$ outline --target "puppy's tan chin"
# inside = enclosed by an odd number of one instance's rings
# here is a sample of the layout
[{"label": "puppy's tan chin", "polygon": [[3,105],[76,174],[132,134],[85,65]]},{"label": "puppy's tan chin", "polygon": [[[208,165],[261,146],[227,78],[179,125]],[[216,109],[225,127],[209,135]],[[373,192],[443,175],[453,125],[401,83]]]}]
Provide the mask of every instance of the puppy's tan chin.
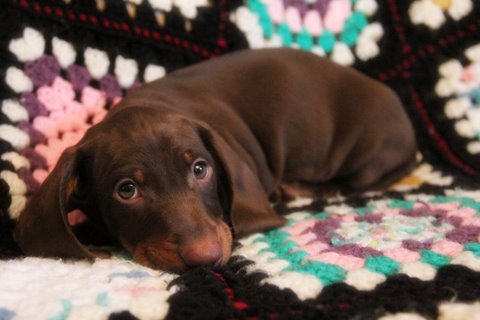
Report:
[{"label": "puppy's tan chin", "polygon": [[[134,255],[134,260],[143,265],[151,268],[169,272],[181,273],[186,271],[192,267],[187,266],[181,257],[177,252],[173,252],[169,255],[164,253],[166,252],[161,249],[150,247],[146,247],[136,251]],[[231,252],[226,252],[228,253],[223,253],[222,259],[218,263],[213,266],[207,266],[215,269],[224,266],[228,262]]]},{"label": "puppy's tan chin", "polygon": [[164,249],[151,246],[146,246],[138,245],[133,256],[135,260],[141,264],[151,268],[160,270],[165,271],[179,273],[185,271],[187,268],[183,261],[176,251],[169,251]]},{"label": "puppy's tan chin", "polygon": [[218,266],[218,267],[222,267],[223,266],[227,263],[231,256],[232,252],[233,239],[232,234],[229,227],[225,222],[221,221],[221,222],[217,224],[216,230],[218,238],[219,241],[222,249],[222,258]]}]

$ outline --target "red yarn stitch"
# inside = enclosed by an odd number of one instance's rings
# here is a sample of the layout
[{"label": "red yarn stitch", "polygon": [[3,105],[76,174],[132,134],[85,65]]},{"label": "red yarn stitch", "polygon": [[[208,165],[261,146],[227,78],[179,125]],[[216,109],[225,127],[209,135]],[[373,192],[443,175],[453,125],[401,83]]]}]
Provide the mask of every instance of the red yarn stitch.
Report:
[{"label": "red yarn stitch", "polygon": [[[377,74],[377,78],[383,81],[387,80],[390,78],[394,78],[398,76],[398,73],[394,72],[392,74],[392,69],[397,69],[402,67],[406,67],[405,62],[409,60],[410,64],[407,68],[413,67],[413,65],[418,63],[417,57],[424,58],[434,53],[438,50],[436,46],[437,44],[429,44],[422,48],[418,50],[417,53],[411,53],[408,57],[404,58],[401,62],[389,70],[381,72]],[[458,30],[455,35],[450,35],[446,38],[438,40],[438,45],[444,48],[449,44],[453,44],[466,36],[465,30]],[[475,31],[478,29],[478,25],[480,25],[480,21],[475,22],[477,23],[472,23],[467,27],[468,31]],[[405,46],[410,46],[406,43],[402,45],[405,50]],[[403,32],[403,27],[396,31],[402,30]],[[403,39],[405,38],[403,37],[398,36]]]},{"label": "red yarn stitch", "polygon": [[87,21],[87,17],[84,13],[80,13],[78,16],[79,18],[82,22],[86,22]]},{"label": "red yarn stitch", "polygon": [[339,304],[338,302],[338,308],[341,309],[346,309],[352,306],[348,303],[344,302],[340,302]]},{"label": "red yarn stitch", "polygon": [[[430,134],[434,139],[437,145],[445,156],[454,164],[460,168],[465,172],[471,174],[476,174],[479,172],[464,162],[453,152],[440,134],[435,128],[420,99],[419,95],[413,87],[409,86],[410,93],[422,121],[426,124]],[[405,69],[409,69],[418,62],[417,55],[423,58],[434,53],[439,49],[434,44],[430,44],[416,52],[411,54],[391,69],[377,74],[377,78],[382,81],[386,81],[390,78],[395,78],[399,76],[406,80],[411,77],[411,73]],[[392,16],[399,39],[402,46],[402,52],[405,54],[411,52],[411,47],[406,38],[402,24],[398,6],[395,0],[389,0],[389,5]],[[466,33],[462,31],[458,31],[456,35],[449,35],[445,38],[440,39],[438,45],[443,48],[454,43]],[[470,24],[468,28],[472,31],[478,27],[474,24]],[[480,20],[475,23],[480,24]]]},{"label": "red yarn stitch", "polygon": [[417,110],[420,116],[423,121],[427,126],[430,134],[434,139],[436,143],[447,159],[460,168],[465,172],[471,174],[478,174],[478,171],[462,161],[450,148],[446,142],[443,138],[438,132],[430,119],[430,118],[426,111],[417,91],[410,85],[409,88],[410,94]]},{"label": "red yarn stitch", "polygon": [[52,9],[48,6],[45,6],[44,9],[45,13],[49,15],[53,14],[52,13]]},{"label": "red yarn stitch", "polygon": [[404,45],[403,51],[404,53],[408,53],[411,49],[411,48],[407,42],[406,39],[404,32],[404,29],[401,23],[401,16],[399,12],[398,7],[395,0],[391,0],[389,1],[390,11],[392,12],[393,18],[392,16],[394,23],[395,21],[395,28],[399,37],[400,42]]},{"label": "red yarn stitch", "polygon": [[[175,37],[173,40],[173,45],[192,51],[192,52],[205,58],[211,58],[221,53],[228,48],[228,44],[224,39],[223,33],[226,28],[226,23],[228,19],[228,15],[225,11],[227,2],[226,0],[222,0],[220,4],[219,22],[218,29],[220,31],[216,42],[217,46],[212,52],[206,48],[197,49],[191,49],[199,46],[191,43],[187,40]],[[10,0],[13,4],[17,4],[26,10],[31,8],[38,13],[44,13],[48,15],[54,14],[59,17],[64,17],[65,15],[71,20],[87,24],[98,25],[99,18],[93,15],[88,15],[84,13],[77,13],[73,11],[59,7],[53,8],[50,6],[35,2],[35,0]],[[132,32],[130,25],[124,22],[120,22],[103,18],[101,26],[109,30],[112,25],[114,29],[128,33]],[[148,39],[151,39],[152,33],[155,40],[162,41],[162,37],[156,31],[145,28],[143,30],[136,26],[134,30],[134,35]],[[166,34],[163,39],[168,43],[172,43],[172,37],[171,35]]]},{"label": "red yarn stitch", "polygon": [[224,277],[220,274],[216,272],[215,271],[215,275],[219,281],[221,281],[225,286],[225,292],[230,300],[231,300],[234,307],[239,310],[245,310],[249,308],[249,305],[245,302],[240,300],[236,300],[234,293],[234,292],[228,285]]}]

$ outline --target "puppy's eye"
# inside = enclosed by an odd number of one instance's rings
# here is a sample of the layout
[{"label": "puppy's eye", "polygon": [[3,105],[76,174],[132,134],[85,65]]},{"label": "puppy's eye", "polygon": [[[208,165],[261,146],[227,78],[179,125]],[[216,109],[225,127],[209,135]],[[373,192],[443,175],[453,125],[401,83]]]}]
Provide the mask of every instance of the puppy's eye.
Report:
[{"label": "puppy's eye", "polygon": [[119,183],[116,192],[119,197],[124,200],[130,200],[136,198],[138,195],[138,190],[136,185],[133,181],[129,180],[124,180]]},{"label": "puppy's eye", "polygon": [[210,169],[207,161],[201,158],[199,158],[193,163],[191,168],[192,172],[196,179],[201,180],[206,178],[209,174]]}]

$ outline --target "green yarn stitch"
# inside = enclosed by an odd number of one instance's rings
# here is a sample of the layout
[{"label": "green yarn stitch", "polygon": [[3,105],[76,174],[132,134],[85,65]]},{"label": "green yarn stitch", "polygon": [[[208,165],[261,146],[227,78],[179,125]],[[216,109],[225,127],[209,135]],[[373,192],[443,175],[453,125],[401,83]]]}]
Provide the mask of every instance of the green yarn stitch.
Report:
[{"label": "green yarn stitch", "polygon": [[348,28],[345,28],[342,32],[340,36],[340,40],[348,46],[351,47],[355,45],[357,41],[359,35],[358,31],[354,28],[350,28],[352,27]]},{"label": "green yarn stitch", "polygon": [[474,92],[473,93],[473,99],[478,106],[480,103],[480,88],[478,89]]},{"label": "green yarn stitch", "polygon": [[480,243],[476,243],[477,242],[473,243],[469,243],[465,244],[464,249],[464,250],[471,251],[475,256],[480,257]]},{"label": "green yarn stitch", "polygon": [[285,242],[287,238],[288,240],[289,234],[281,229],[274,229],[270,231],[269,231],[262,236],[254,240],[254,242],[264,242],[270,245],[277,245],[284,242]]},{"label": "green yarn stitch", "polygon": [[414,206],[414,204],[412,201],[397,199],[392,199],[390,202],[390,207],[400,209],[408,210],[412,210]]},{"label": "green yarn stitch", "polygon": [[266,38],[271,38],[273,34],[273,22],[271,18],[268,13],[266,6],[262,3],[262,4],[259,8],[258,14],[259,16],[259,21],[261,26],[263,30],[263,33]]},{"label": "green yarn stitch", "polygon": [[343,30],[340,36],[340,40],[346,44],[350,47],[356,44],[360,33],[367,25],[368,21],[364,14],[360,12],[355,12],[345,21]]},{"label": "green yarn stitch", "polygon": [[327,54],[332,52],[333,49],[336,41],[334,34],[327,30],[325,30],[322,35],[318,38],[318,43]]},{"label": "green yarn stitch", "polygon": [[359,34],[357,29],[351,26],[345,26],[343,29],[342,33],[340,35],[340,41],[341,41],[347,45],[347,46],[352,47],[357,43],[358,36]]},{"label": "green yarn stitch", "polygon": [[313,47],[314,43],[313,44],[313,39],[309,32],[304,28],[303,28],[301,32],[297,35],[297,41],[296,41],[302,49],[309,51],[311,51]]},{"label": "green yarn stitch", "polygon": [[477,211],[477,213],[480,212],[480,203],[471,198],[465,197],[459,197],[441,196],[437,196],[428,202],[435,203],[456,202],[460,203],[462,207],[468,207],[473,209]]},{"label": "green yarn stitch", "polygon": [[273,32],[274,28],[273,23],[270,17],[268,15],[266,16],[261,16],[260,19],[260,23],[263,30],[264,38],[265,36],[268,40],[269,39],[273,36]]},{"label": "green yarn stitch", "polygon": [[423,250],[420,252],[421,256],[421,261],[429,264],[433,267],[437,269],[450,263],[450,258],[444,255],[435,252],[430,250]]},{"label": "green yarn stitch", "polygon": [[364,216],[368,214],[373,214],[375,210],[375,209],[370,206],[365,206],[367,207],[355,208],[354,209],[359,216]]},{"label": "green yarn stitch", "polygon": [[394,274],[400,269],[400,265],[394,260],[388,257],[380,256],[376,257],[372,256],[370,256],[366,258],[365,263],[366,268],[372,271],[383,274],[387,276]]},{"label": "green yarn stitch", "polygon": [[308,253],[305,252],[300,250],[295,251],[285,252],[285,253],[282,257],[286,260],[290,262],[290,266],[289,269],[292,266],[297,266],[302,265],[302,263],[305,259],[305,258],[309,256]]},{"label": "green yarn stitch", "polygon": [[429,226],[430,225],[424,222],[425,221],[421,221],[416,225],[406,225],[406,226],[402,228],[402,231],[411,235],[420,234],[426,230]]},{"label": "green yarn stitch", "polygon": [[72,303],[68,300],[62,299],[61,301],[62,305],[62,309],[57,315],[47,318],[50,320],[63,320],[67,319],[73,307]]},{"label": "green yarn stitch", "polygon": [[107,306],[108,304],[108,293],[106,292],[102,292],[98,294],[96,300],[96,304],[100,306]]},{"label": "green yarn stitch", "polygon": [[285,225],[285,226],[289,227],[294,225],[299,222],[294,220],[288,219]]},{"label": "green yarn stitch", "polygon": [[477,216],[479,214],[480,210],[480,202],[478,202],[470,198],[462,197],[461,198],[457,198],[459,203],[461,203],[462,207],[468,207],[475,210],[477,212]]},{"label": "green yarn stitch", "polygon": [[[290,240],[289,240],[282,243],[278,243],[276,246],[276,252],[280,255],[284,256],[292,254],[292,249],[296,248],[297,246],[298,245],[294,242]],[[273,245],[276,244],[272,242],[271,244]]]},{"label": "green yarn stitch", "polygon": [[352,27],[359,31],[363,30],[368,24],[368,21],[366,17],[363,13],[359,12],[355,12],[346,20],[345,25],[345,27]]},{"label": "green yarn stitch", "polygon": [[[472,198],[464,197],[440,196],[438,196],[433,198],[428,201],[430,203],[441,203],[456,202],[460,203],[462,207],[468,207],[480,212],[480,202],[475,201]],[[415,202],[406,200],[396,199],[392,199],[390,202],[390,207],[394,208],[398,208],[406,210],[413,210]]]},{"label": "green yarn stitch", "polygon": [[258,13],[261,9],[262,6],[264,6],[264,4],[258,0],[247,0],[247,4],[248,6],[253,12]]},{"label": "green yarn stitch", "polygon": [[292,44],[293,40],[293,36],[291,31],[289,27],[286,23],[281,23],[283,24],[280,24],[277,31],[282,41],[282,45],[288,47],[290,47]]},{"label": "green yarn stitch", "polygon": [[321,282],[324,286],[338,282],[344,281],[346,277],[346,270],[338,266],[317,261],[306,261],[305,263],[297,265],[290,266],[287,270],[310,274],[316,276]]},{"label": "green yarn stitch", "polygon": [[[263,242],[268,244],[270,248],[276,248],[276,251],[280,254],[289,254],[290,250],[296,247],[296,243],[288,239],[289,235],[286,232],[280,231],[277,233],[270,233],[255,240],[255,242]],[[271,251],[268,249],[262,249],[262,251]]]},{"label": "green yarn stitch", "polygon": [[274,26],[270,16],[268,12],[267,6],[262,2],[258,0],[248,0],[247,2],[248,6],[251,10],[253,12],[259,17],[259,22],[263,31],[263,35],[267,38],[271,38],[273,34]]},{"label": "green yarn stitch", "polygon": [[324,220],[328,218],[329,216],[329,214],[325,212],[318,212],[320,213],[316,213],[312,215],[313,218],[318,219]]},{"label": "green yarn stitch", "polygon": [[289,265],[285,270],[304,273],[312,275],[318,278],[324,286],[331,283],[343,281],[346,276],[346,270],[340,267],[333,265],[316,261],[305,261],[305,258],[309,256],[309,254],[302,250],[292,250],[295,248],[299,248],[298,244],[293,241],[288,239],[289,235],[285,231],[279,230],[274,230],[267,233],[263,236],[256,239],[255,242],[264,242],[268,244],[269,248],[260,250],[263,252],[273,252],[277,258],[288,261]]},{"label": "green yarn stitch", "polygon": [[296,251],[291,250],[298,246],[294,241],[288,239],[289,234],[284,231],[280,230],[272,230],[264,236],[258,238],[253,242],[263,242],[268,244],[269,248],[262,249],[260,252],[274,252],[276,256],[282,259],[289,261],[290,263],[299,264],[308,254],[305,252],[300,250]]},{"label": "green yarn stitch", "polygon": [[343,241],[341,239],[334,237],[332,237],[330,241],[333,246],[339,246],[343,244]]}]

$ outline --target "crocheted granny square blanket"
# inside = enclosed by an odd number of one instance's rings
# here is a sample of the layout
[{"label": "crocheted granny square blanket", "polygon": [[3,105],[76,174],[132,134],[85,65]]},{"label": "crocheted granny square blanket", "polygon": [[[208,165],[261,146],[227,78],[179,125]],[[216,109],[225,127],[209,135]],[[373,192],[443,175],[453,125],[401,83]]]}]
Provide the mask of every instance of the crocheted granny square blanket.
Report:
[{"label": "crocheted granny square blanket", "polygon": [[[118,0],[5,0],[0,11],[0,319],[184,319],[195,318],[392,319],[470,319],[480,312],[480,180],[480,3],[473,0],[212,0]],[[98,122],[123,96],[141,84],[164,76],[173,70],[238,49],[282,46],[310,51],[356,69],[389,85],[398,93],[415,126],[420,147],[418,166],[410,175],[388,189],[350,197],[337,196],[326,200],[300,198],[277,206],[277,211],[289,220],[285,227],[238,240],[229,263],[220,270],[195,269],[178,276],[140,266],[123,255],[91,262],[23,257],[12,239],[12,229],[27,200],[39,188],[65,148],[76,143],[88,128]]]}]

